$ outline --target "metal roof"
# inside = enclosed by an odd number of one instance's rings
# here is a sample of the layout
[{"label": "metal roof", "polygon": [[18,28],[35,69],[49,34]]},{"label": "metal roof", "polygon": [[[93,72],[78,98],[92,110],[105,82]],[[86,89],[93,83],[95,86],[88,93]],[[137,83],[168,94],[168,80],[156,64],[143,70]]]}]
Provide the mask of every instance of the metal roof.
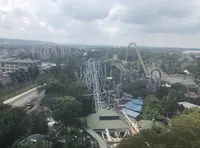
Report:
[{"label": "metal roof", "polygon": [[101,116],[108,116],[106,117],[111,116],[119,116],[118,113],[111,109],[99,109],[98,111],[98,115]]},{"label": "metal roof", "polygon": [[132,102],[133,104],[142,105],[143,104],[143,100],[140,98],[136,99],[135,98]]},{"label": "metal roof", "polygon": [[120,131],[125,131],[130,128],[129,127],[126,121],[120,113],[119,114],[113,110],[111,110],[121,118],[117,120],[101,120],[99,119],[99,115],[98,113],[90,114],[87,118],[87,124],[90,129],[95,130],[105,130],[106,128],[109,129],[114,129]]},{"label": "metal roof", "polygon": [[125,103],[125,108],[133,111],[140,112],[142,111],[142,105],[139,105],[135,104],[131,101],[132,102],[128,102],[126,105]]},{"label": "metal roof", "polygon": [[129,116],[134,118],[140,115],[140,113],[133,111],[132,111],[128,109],[124,108],[124,112]]}]

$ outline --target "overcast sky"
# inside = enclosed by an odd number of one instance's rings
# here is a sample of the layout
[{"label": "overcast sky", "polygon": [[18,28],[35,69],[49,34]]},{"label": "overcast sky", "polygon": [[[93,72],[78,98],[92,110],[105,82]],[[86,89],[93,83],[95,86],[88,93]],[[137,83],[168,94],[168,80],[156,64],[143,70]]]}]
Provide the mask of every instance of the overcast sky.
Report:
[{"label": "overcast sky", "polygon": [[0,37],[9,38],[32,39],[37,40],[50,41],[58,43],[74,44],[75,43],[83,44],[114,45],[128,45],[129,42],[133,41],[142,46],[156,46],[179,47],[200,47],[200,0],[0,0]]}]

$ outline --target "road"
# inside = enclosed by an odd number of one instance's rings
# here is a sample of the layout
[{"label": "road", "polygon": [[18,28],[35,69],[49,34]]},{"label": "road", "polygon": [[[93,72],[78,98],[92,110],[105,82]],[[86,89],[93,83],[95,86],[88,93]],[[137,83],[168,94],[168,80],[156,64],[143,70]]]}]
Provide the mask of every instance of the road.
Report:
[{"label": "road", "polygon": [[24,106],[35,99],[43,95],[43,92],[39,93],[38,92],[37,88],[39,87],[36,87],[23,93],[18,95],[3,102],[4,104],[8,104],[13,106],[15,107],[19,107]]}]

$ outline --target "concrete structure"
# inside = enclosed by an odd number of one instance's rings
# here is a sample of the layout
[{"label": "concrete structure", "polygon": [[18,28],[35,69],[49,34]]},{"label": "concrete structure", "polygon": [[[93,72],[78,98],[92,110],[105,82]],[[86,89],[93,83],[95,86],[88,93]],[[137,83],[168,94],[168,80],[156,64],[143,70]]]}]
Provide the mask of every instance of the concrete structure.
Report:
[{"label": "concrete structure", "polygon": [[193,108],[195,107],[200,108],[200,106],[187,102],[178,102],[179,105],[182,105],[186,108],[190,108],[188,109]]},{"label": "concrete structure", "polygon": [[45,62],[41,63],[40,69],[42,70],[46,70],[52,68],[50,67],[55,67],[56,65],[56,63],[43,63]]},{"label": "concrete structure", "polygon": [[40,64],[40,61],[36,60],[26,59],[19,59],[11,58],[7,58],[5,59],[1,59],[0,62],[0,72],[5,73],[9,73],[14,72],[21,69],[24,69],[25,71],[29,69],[27,68]]},{"label": "concrete structure", "polygon": [[62,58],[66,56],[66,55],[70,55],[71,51],[71,48],[68,48],[60,46],[57,46],[53,44],[51,45],[38,45],[33,47],[30,51],[30,53],[34,58],[42,60],[49,60],[53,58]]}]

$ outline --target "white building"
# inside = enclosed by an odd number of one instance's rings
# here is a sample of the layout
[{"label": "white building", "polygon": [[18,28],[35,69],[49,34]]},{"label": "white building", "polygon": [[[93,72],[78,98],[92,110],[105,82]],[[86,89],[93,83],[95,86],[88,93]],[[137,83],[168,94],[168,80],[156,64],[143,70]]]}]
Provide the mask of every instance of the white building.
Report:
[{"label": "white building", "polygon": [[200,108],[200,106],[187,102],[178,102],[179,105],[183,105],[184,107],[189,109],[195,107]]},{"label": "white building", "polygon": [[183,51],[182,55],[187,56],[192,56],[190,55],[197,57],[195,58],[199,58],[200,56],[200,51]]},{"label": "white building", "polygon": [[19,59],[11,58],[7,58],[5,59],[1,59],[0,62],[0,72],[5,73],[9,73],[14,72],[21,69],[24,69],[25,71],[28,70],[29,67],[33,67],[33,66],[41,64],[39,63],[41,62],[37,60],[25,59]]}]

